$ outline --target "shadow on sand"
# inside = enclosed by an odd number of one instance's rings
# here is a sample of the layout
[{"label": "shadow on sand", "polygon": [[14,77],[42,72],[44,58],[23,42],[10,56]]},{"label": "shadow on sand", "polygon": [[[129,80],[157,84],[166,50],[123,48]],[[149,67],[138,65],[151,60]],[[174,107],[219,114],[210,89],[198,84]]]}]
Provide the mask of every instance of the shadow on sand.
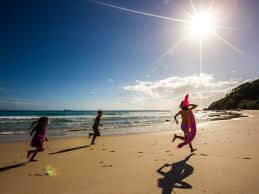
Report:
[{"label": "shadow on sand", "polygon": [[3,167],[0,168],[0,172],[2,172],[12,169],[24,166],[27,165],[25,164],[29,162],[22,162],[22,163],[11,165]]},{"label": "shadow on sand", "polygon": [[49,155],[57,154],[62,153],[73,151],[80,149],[86,148],[90,146],[91,145],[86,145],[77,147],[71,148],[69,148],[55,152],[49,153]]},{"label": "shadow on sand", "polygon": [[[175,163],[169,164],[165,164],[157,170],[158,173],[164,176],[163,178],[159,178],[158,181],[158,187],[162,188],[162,194],[171,194],[171,193],[173,190],[173,188],[187,189],[191,189],[192,187],[191,185],[183,181],[183,179],[184,179],[193,173],[193,167],[186,163],[190,158],[193,154],[188,155],[185,159]],[[164,172],[161,170],[165,167],[171,167],[171,168],[168,172]]]},{"label": "shadow on sand", "polygon": [[[29,162],[22,162],[20,163],[11,165],[3,167],[0,167],[0,172],[2,172],[12,169],[24,166]],[[82,146],[71,148],[66,149],[51,153],[48,154],[50,155],[57,154],[61,153],[68,152],[80,149],[86,148],[90,146],[91,145],[86,145]],[[33,160],[36,161],[38,160]]]}]

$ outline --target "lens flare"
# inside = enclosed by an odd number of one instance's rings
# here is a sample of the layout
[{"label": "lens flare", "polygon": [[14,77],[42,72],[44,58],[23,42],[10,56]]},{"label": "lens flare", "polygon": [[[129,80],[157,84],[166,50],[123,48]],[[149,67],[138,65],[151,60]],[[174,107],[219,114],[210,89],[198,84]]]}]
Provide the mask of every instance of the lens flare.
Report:
[{"label": "lens flare", "polygon": [[45,169],[46,170],[46,174],[49,176],[56,176],[57,175],[56,171],[51,165],[47,165]]}]

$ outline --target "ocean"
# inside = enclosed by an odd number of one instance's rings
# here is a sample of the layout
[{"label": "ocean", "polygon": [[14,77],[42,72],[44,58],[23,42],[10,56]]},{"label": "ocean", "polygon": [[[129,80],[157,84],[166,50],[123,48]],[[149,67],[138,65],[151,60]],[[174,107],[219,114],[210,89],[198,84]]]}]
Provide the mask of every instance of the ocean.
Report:
[{"label": "ocean", "polygon": [[[32,122],[43,116],[49,117],[50,121],[48,128],[48,136],[56,137],[73,136],[84,136],[88,134],[88,130],[91,130],[92,125],[96,115],[96,111],[0,111],[0,141],[11,140],[22,140],[29,139],[29,128]],[[174,112],[163,110],[153,110],[120,111],[117,110],[113,111],[104,111],[101,121],[103,125],[100,129],[102,135],[115,135],[133,133],[154,132],[176,130],[180,128],[174,124],[175,123],[173,118]],[[230,119],[242,116],[240,113],[227,111],[195,111],[194,113],[198,123],[216,120]]]}]

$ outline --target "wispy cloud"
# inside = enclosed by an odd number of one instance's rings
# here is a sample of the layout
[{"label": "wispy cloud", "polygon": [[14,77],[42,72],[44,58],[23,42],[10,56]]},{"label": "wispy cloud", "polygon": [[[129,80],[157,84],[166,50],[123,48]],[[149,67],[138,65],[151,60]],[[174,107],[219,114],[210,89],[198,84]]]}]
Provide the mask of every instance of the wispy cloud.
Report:
[{"label": "wispy cloud", "polygon": [[108,78],[107,81],[109,83],[114,83],[114,82],[113,78]]},{"label": "wispy cloud", "polygon": [[91,96],[92,95],[95,95],[96,93],[96,91],[94,89],[90,91]]},{"label": "wispy cloud", "polygon": [[2,94],[7,92],[5,88],[0,86],[0,94]]},{"label": "wispy cloud", "polygon": [[10,98],[5,100],[0,100],[0,103],[17,104],[24,105],[29,105],[34,104],[32,102],[26,99],[14,98]]},{"label": "wispy cloud", "polygon": [[166,107],[166,103],[175,104],[173,101],[178,103],[183,98],[185,94],[190,93],[191,99],[199,103],[206,101],[202,106],[206,106],[213,101],[223,96],[230,90],[242,82],[236,80],[232,80],[216,81],[212,74],[203,74],[198,75],[192,75],[184,77],[174,76],[156,81],[141,81],[137,80],[135,85],[131,85],[123,86],[123,90],[130,92],[132,95],[132,103],[136,102],[140,104],[140,101],[148,103],[150,101],[156,99],[158,103],[162,106]]},{"label": "wispy cloud", "polygon": [[162,2],[164,5],[168,5],[169,4],[171,0],[163,0]]},{"label": "wispy cloud", "polygon": [[26,108],[26,107],[34,105],[31,101],[27,99],[13,98],[9,98],[5,99],[0,99],[0,109],[13,109]]}]

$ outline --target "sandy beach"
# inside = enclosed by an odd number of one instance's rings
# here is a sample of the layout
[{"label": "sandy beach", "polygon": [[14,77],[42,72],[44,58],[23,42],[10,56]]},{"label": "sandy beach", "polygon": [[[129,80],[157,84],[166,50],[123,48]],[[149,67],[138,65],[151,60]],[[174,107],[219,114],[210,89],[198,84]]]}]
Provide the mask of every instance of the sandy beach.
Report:
[{"label": "sandy beach", "polygon": [[46,1],[14,1],[1,1],[0,62],[1,66],[0,77],[0,194],[179,194],[259,194],[259,73],[258,68],[259,54],[259,0],[145,0],[128,1],[124,0]]},{"label": "sandy beach", "polygon": [[85,137],[81,137],[58,139],[51,139],[45,144],[46,150],[37,156],[38,161],[27,163],[26,152],[30,147],[30,142],[0,142],[0,178],[1,194],[8,194],[21,193],[27,194],[44,193],[48,194],[85,193],[109,193],[113,194],[134,193],[161,193],[165,194],[174,193],[259,193],[258,175],[259,171],[259,153],[257,149],[259,145],[259,111],[245,111],[250,117],[198,124],[198,132],[193,144],[198,149],[194,155],[190,155],[188,145],[181,149],[175,148],[180,141],[172,142],[174,132],[167,132],[117,136],[104,136],[96,139],[96,145],[89,146],[90,140]]}]

